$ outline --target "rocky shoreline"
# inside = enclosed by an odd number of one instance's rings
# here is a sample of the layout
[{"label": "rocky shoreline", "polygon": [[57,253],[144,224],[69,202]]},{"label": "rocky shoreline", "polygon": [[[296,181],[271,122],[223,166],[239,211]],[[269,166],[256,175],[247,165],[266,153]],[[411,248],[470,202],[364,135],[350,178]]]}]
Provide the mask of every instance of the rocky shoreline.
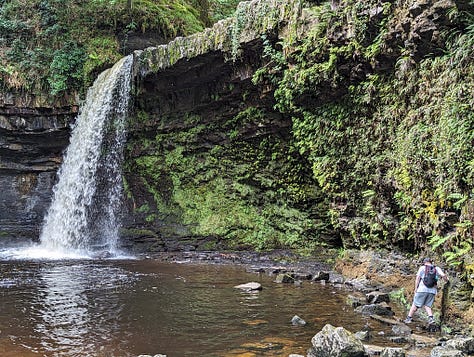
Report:
[{"label": "rocky shoreline", "polygon": [[[438,323],[429,325],[426,318],[420,310],[413,324],[407,325],[403,323],[404,315],[397,316],[392,308],[402,311],[411,300],[410,294],[413,284],[418,260],[394,252],[354,251],[345,251],[343,256],[337,257],[336,252],[318,257],[302,257],[295,253],[282,250],[268,252],[228,252],[202,251],[157,253],[143,258],[173,263],[231,264],[243,266],[250,272],[275,276],[275,283],[288,284],[300,284],[313,283],[332,284],[349,291],[348,303],[358,312],[378,321],[391,326],[392,332],[387,338],[393,347],[381,347],[370,344],[372,330],[351,332],[340,326],[327,325],[311,339],[312,346],[307,353],[307,357],[360,356],[409,356],[413,357],[426,356],[437,357],[474,355],[474,340],[471,333],[472,326],[458,320],[448,319],[441,321],[439,315],[441,299],[441,288],[436,301],[435,309]],[[301,318],[295,316],[294,320],[301,324]],[[457,281],[452,274],[452,280]]]}]

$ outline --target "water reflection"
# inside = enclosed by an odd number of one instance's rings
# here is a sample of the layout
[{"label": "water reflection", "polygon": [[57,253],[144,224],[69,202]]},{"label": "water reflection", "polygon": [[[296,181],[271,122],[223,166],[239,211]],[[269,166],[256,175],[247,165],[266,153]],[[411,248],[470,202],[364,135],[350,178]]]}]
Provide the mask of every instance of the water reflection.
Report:
[{"label": "water reflection", "polygon": [[97,354],[97,351],[107,352],[115,348],[108,341],[114,340],[114,334],[120,330],[120,322],[124,304],[120,302],[117,292],[123,285],[131,282],[132,277],[119,267],[104,266],[83,263],[79,264],[63,264],[54,266],[50,265],[43,266],[39,271],[39,282],[40,288],[33,304],[33,315],[35,316],[34,335],[41,338],[40,345],[42,350],[46,352],[55,352],[51,355],[81,356]]},{"label": "water reflection", "polygon": [[[250,274],[237,267],[162,264],[150,260],[106,261],[0,261],[0,356],[61,356],[114,357],[163,354],[170,356],[234,356],[252,353],[256,356],[287,356],[292,353],[304,354],[313,336],[327,323],[346,327],[355,333],[367,323],[367,319],[355,313],[345,302],[346,294],[334,287],[305,283],[302,288],[289,284],[275,284],[272,276]],[[257,281],[262,284],[264,290],[255,293],[243,292],[233,287],[249,281]],[[296,314],[308,322],[305,327],[294,327],[290,320]],[[389,332],[389,328],[373,321],[373,330]],[[384,342],[373,339],[372,343]]]}]

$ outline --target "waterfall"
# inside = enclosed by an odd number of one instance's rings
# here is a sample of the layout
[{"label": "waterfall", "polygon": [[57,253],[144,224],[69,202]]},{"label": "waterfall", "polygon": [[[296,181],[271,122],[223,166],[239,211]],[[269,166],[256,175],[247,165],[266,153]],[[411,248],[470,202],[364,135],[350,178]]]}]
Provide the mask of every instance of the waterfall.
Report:
[{"label": "waterfall", "polygon": [[41,247],[47,250],[64,253],[77,252],[89,253],[99,250],[114,253],[117,248],[120,220],[121,199],[123,190],[121,169],[123,158],[123,150],[126,134],[126,121],[128,116],[131,85],[131,71],[133,58],[131,54],[118,62],[113,67],[100,74],[88,92],[84,104],[81,108],[71,134],[70,143],[66,151],[63,162],[58,172],[58,181],[53,190],[53,199],[44,221],[40,236]]}]

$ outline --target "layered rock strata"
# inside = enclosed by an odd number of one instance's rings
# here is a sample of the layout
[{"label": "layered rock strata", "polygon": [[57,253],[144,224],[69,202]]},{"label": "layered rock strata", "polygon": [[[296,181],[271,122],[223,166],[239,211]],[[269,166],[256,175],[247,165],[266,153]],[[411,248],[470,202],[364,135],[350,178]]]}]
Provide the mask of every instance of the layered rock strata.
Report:
[{"label": "layered rock strata", "polygon": [[69,125],[72,121],[77,111],[77,106],[62,103],[48,104],[36,97],[19,94],[11,94],[0,96],[0,187],[2,188],[0,204],[0,237],[2,241],[13,239],[33,239],[37,238],[40,225],[50,200],[52,189],[64,150],[67,146],[69,138]]}]

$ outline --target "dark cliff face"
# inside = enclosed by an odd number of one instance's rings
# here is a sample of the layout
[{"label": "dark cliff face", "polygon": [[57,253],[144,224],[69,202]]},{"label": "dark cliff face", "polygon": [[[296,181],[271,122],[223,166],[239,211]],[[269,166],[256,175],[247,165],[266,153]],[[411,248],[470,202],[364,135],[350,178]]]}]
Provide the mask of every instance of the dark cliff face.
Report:
[{"label": "dark cliff face", "polygon": [[[315,206],[311,215],[301,209],[320,201],[314,193],[316,183],[298,176],[303,173],[310,177],[309,172],[303,168],[298,174],[295,165],[307,166],[306,161],[295,152],[291,145],[291,118],[272,109],[275,104],[273,94],[267,87],[253,84],[252,77],[257,69],[265,64],[262,57],[263,43],[260,39],[246,44],[238,60],[229,62],[219,50],[187,60],[179,61],[172,67],[148,75],[138,84],[135,108],[138,115],[134,119],[128,142],[126,173],[128,211],[124,235],[132,240],[132,244],[137,250],[142,241],[151,250],[200,249],[250,245],[259,233],[263,237],[261,243],[277,244],[282,234],[292,234],[291,230],[284,231],[282,226],[292,219],[297,224],[306,222],[307,228],[302,231],[311,236],[314,226],[310,222],[319,220],[321,214]],[[305,198],[286,197],[295,202],[284,203],[285,198],[277,190],[292,184]],[[296,171],[294,177],[288,177],[292,168]]]},{"label": "dark cliff face", "polygon": [[72,121],[77,111],[77,107],[68,105],[60,106],[48,106],[43,103],[39,103],[36,98],[19,95],[11,95],[1,98],[0,113],[0,186],[2,190],[0,205],[0,237],[1,241],[10,240],[37,240],[41,223],[52,195],[52,189],[61,160],[63,152],[67,146],[69,139],[69,125]]},{"label": "dark cliff face", "polygon": [[[352,177],[347,165],[330,165],[319,173],[321,151],[335,143],[329,141],[317,150],[311,129],[316,117],[328,114],[319,110],[322,103],[338,103],[353,87],[379,74],[392,75],[403,46],[409,66],[413,66],[428,52],[435,56],[442,41],[440,34],[447,24],[446,13],[453,4],[449,1],[429,2],[421,1],[408,8],[406,4],[385,3],[383,7],[368,3],[349,14],[353,2],[335,3],[325,18],[319,19],[317,14],[327,10],[325,4],[302,10],[302,1],[253,1],[241,4],[234,18],[224,20],[201,33],[136,53],[134,112],[131,118],[125,165],[126,210],[123,233],[130,247],[144,240],[152,249],[207,248],[226,246],[278,247],[311,246],[322,244],[341,245],[340,239],[331,235],[334,223],[347,231],[347,222],[358,222],[357,209],[338,199],[348,192],[335,192],[330,203],[315,175],[324,180],[331,177],[327,172],[336,172],[335,176]],[[0,179],[5,191],[0,214],[0,233],[5,236],[37,237],[39,226],[52,194],[51,190],[69,135],[68,125],[74,118],[76,108],[66,104],[46,105],[33,100],[4,98],[0,110]],[[273,95],[276,87],[284,97],[287,88],[290,110],[275,109],[278,99]],[[315,44],[308,43],[297,49],[291,47],[312,34]],[[300,134],[295,135],[295,118],[302,123]],[[351,107],[331,113],[347,114]],[[261,70],[265,80],[255,80]],[[341,146],[353,138],[344,136]],[[368,35],[358,39],[365,27]],[[337,16],[352,21],[342,23]]]},{"label": "dark cliff face", "polygon": [[271,83],[254,84],[254,76],[258,69],[266,66],[272,59],[264,52],[278,42],[281,34],[297,30],[288,25],[301,13],[301,2],[253,1],[240,5],[235,17],[218,23],[204,32],[185,38],[178,38],[165,46],[147,49],[136,54],[135,116],[131,120],[131,130],[126,152],[125,174],[128,211],[123,236],[130,238],[130,245],[139,250],[140,241],[153,250],[202,249],[241,247],[295,246],[321,236],[326,227],[322,222],[325,214],[320,203],[324,201],[311,177],[308,161],[298,153],[291,135],[292,115],[284,115],[274,108],[275,102]]},{"label": "dark cliff face", "polygon": [[[378,178],[372,173],[387,170],[373,159],[389,147],[391,141],[371,129],[387,125],[376,117],[378,102],[370,103],[363,98],[379,76],[389,83],[393,77],[400,57],[413,67],[428,53],[432,56],[439,54],[444,42],[440,33],[450,25],[446,14],[454,5],[451,1],[429,2],[421,1],[411,6],[400,3],[344,2],[320,4],[302,10],[300,1],[290,2],[274,12],[263,2],[252,1],[241,7],[234,18],[201,34],[172,42],[165,48],[148,49],[137,55],[136,114],[127,151],[126,175],[128,200],[127,231],[123,233],[135,242],[146,240],[155,249],[201,248],[226,246],[267,248],[280,247],[354,246],[364,244],[360,237],[377,240],[383,236],[383,245],[395,242],[384,239],[397,229],[397,212],[386,210],[383,223],[366,209],[372,205],[365,197]],[[379,206],[392,208],[393,187],[390,181],[377,197],[388,199]],[[360,115],[361,122],[375,121],[366,132],[354,123]],[[272,27],[264,19],[274,21]]]}]

